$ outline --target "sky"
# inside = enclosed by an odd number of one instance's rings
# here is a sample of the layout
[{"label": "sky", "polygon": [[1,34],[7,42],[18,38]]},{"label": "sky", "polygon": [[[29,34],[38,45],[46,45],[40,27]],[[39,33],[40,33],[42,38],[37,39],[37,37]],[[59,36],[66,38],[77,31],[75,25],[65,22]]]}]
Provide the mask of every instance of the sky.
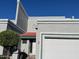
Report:
[{"label": "sky", "polygon": [[[63,16],[70,17],[75,16],[75,18],[79,18],[79,0],[22,0],[22,2],[27,14],[30,16]],[[14,19],[16,15],[16,9],[17,1],[15,0],[0,0],[0,18],[5,18]]]}]

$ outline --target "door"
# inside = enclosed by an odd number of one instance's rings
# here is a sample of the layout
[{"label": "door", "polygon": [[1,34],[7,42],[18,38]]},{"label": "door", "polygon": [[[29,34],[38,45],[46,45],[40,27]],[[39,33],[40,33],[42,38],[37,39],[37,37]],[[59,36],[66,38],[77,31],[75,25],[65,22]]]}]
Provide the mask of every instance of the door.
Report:
[{"label": "door", "polygon": [[56,36],[50,35],[52,36],[48,35],[50,36],[45,35],[43,36],[42,45],[42,59],[79,59],[79,39],[75,37],[72,37],[72,34],[70,38],[69,36],[67,37],[68,36],[64,36],[62,35],[60,36],[56,35],[58,36],[54,35]]}]

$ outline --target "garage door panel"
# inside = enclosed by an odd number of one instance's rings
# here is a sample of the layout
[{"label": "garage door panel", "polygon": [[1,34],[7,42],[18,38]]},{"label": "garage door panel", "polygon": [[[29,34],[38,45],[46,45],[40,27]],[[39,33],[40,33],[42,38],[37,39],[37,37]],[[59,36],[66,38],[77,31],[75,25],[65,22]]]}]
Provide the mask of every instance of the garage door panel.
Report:
[{"label": "garage door panel", "polygon": [[43,56],[42,54],[43,57],[41,58],[46,59],[79,59],[79,40],[77,39],[78,40],[72,39],[67,40],[69,39],[43,39],[43,48],[42,46],[43,50],[42,48],[43,52]]}]

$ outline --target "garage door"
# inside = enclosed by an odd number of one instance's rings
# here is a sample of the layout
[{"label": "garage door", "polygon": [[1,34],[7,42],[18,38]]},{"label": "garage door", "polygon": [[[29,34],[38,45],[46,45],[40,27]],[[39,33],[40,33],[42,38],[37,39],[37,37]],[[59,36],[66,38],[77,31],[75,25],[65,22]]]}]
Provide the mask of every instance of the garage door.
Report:
[{"label": "garage door", "polygon": [[56,37],[48,36],[44,36],[43,40],[42,41],[42,59],[79,59],[79,42],[78,38],[71,36],[70,38],[69,36],[67,37],[61,36],[63,37]]}]

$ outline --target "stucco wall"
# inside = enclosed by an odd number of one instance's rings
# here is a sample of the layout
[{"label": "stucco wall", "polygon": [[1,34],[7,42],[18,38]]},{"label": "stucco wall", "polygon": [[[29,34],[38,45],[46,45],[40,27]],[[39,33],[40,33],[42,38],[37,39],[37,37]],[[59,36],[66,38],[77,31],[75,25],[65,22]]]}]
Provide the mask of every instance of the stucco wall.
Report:
[{"label": "stucco wall", "polygon": [[28,18],[28,22],[27,31],[30,32],[28,31],[32,32],[36,32],[36,29],[34,28],[37,28],[37,21],[38,19],[42,20],[46,20],[57,19],[65,19],[65,17],[63,16],[29,16]]},{"label": "stucco wall", "polygon": [[5,21],[0,21],[0,32],[6,30],[7,28],[7,23],[9,22]]},{"label": "stucco wall", "polygon": [[3,55],[3,48],[4,47],[0,46],[0,55]]},{"label": "stucco wall", "polygon": [[28,20],[27,32],[36,32],[36,29],[35,28],[37,24],[37,19],[34,17],[29,17]]},{"label": "stucco wall", "polygon": [[41,24],[37,25],[39,26],[39,32],[58,32],[61,33],[59,32],[70,33],[79,33],[79,23],[58,23],[60,22],[56,23],[52,22],[52,23]]},{"label": "stucco wall", "polygon": [[70,21],[72,20],[68,20],[64,19],[66,20],[58,20],[54,21],[52,20],[48,20],[44,21],[46,20],[40,20],[42,21],[38,20],[37,24],[38,26],[37,35],[36,39],[37,39],[36,45],[37,43],[36,51],[37,49],[37,54],[36,58],[40,59],[41,53],[41,35],[40,37],[42,31],[43,32],[48,32],[52,33],[50,32],[55,33],[79,33],[79,21],[78,20],[74,20]]}]

